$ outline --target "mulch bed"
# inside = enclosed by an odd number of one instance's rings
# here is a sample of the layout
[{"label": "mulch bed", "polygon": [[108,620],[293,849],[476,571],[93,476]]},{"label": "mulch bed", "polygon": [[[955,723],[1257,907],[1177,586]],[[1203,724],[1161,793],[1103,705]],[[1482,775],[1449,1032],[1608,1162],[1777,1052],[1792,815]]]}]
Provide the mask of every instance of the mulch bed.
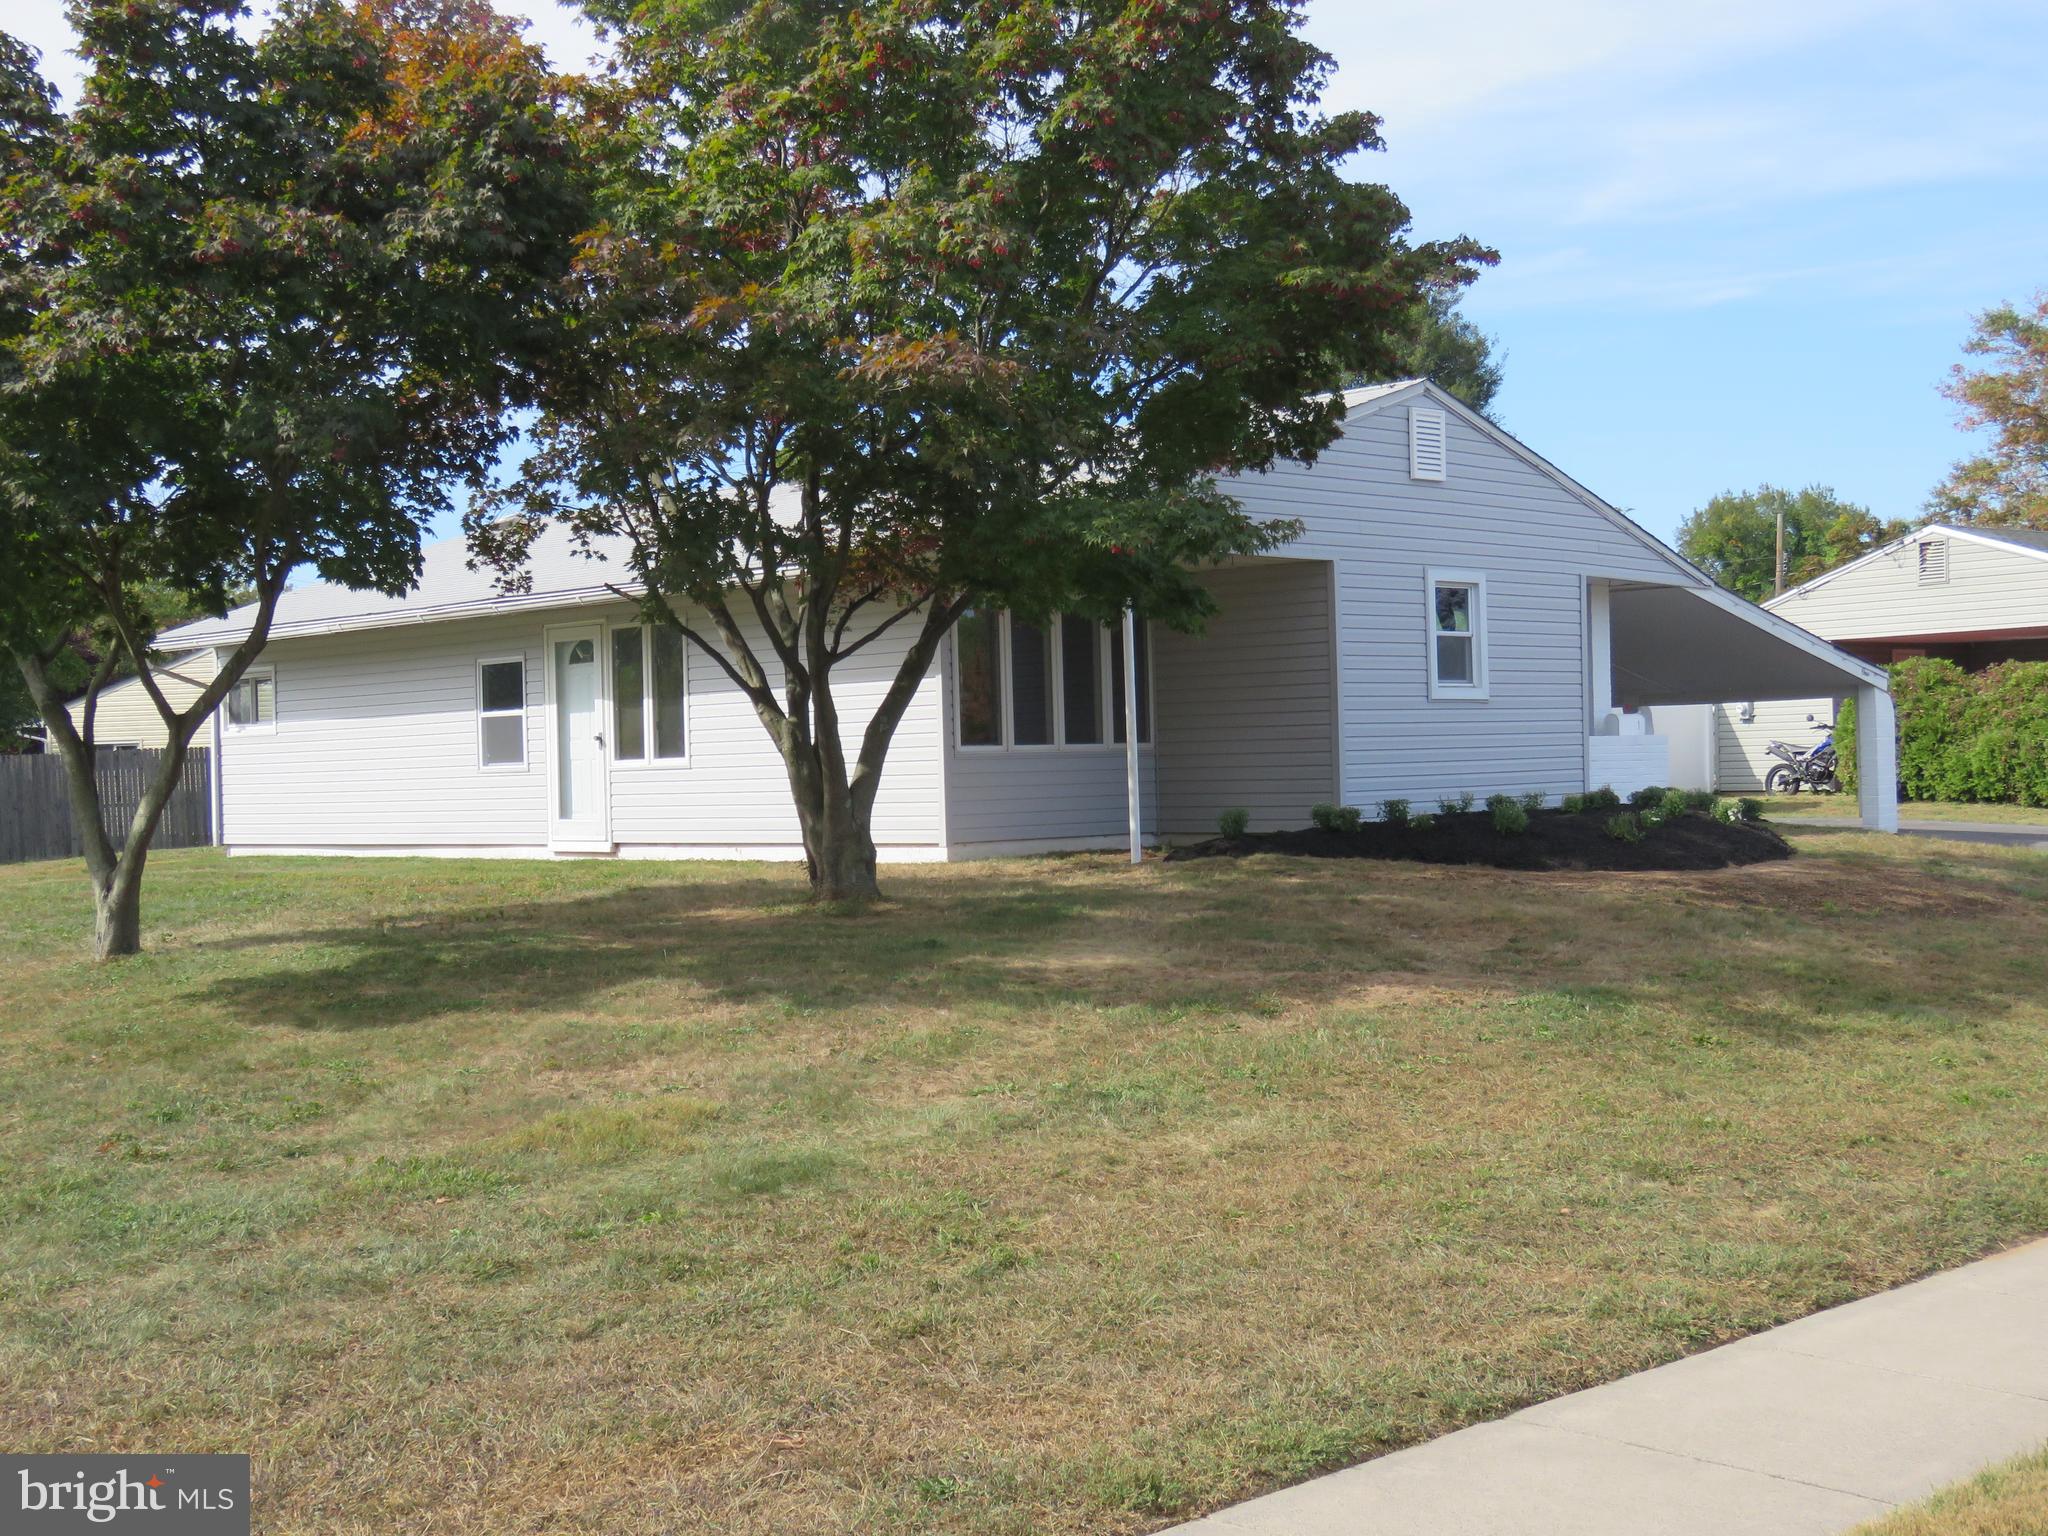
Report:
[{"label": "mulch bed", "polygon": [[1170,861],[1273,853],[1322,858],[1358,858],[1489,866],[1513,870],[1656,871],[1709,870],[1789,858],[1793,848],[1777,831],[1764,824],[1731,824],[1701,813],[1687,813],[1646,829],[1643,840],[1632,844],[1610,836],[1605,828],[1614,810],[1573,813],[1545,809],[1531,814],[1527,831],[1513,836],[1496,831],[1490,815],[1481,811],[1440,815],[1427,830],[1370,821],[1351,833],[1311,828],[1216,838],[1174,849],[1165,856]]}]

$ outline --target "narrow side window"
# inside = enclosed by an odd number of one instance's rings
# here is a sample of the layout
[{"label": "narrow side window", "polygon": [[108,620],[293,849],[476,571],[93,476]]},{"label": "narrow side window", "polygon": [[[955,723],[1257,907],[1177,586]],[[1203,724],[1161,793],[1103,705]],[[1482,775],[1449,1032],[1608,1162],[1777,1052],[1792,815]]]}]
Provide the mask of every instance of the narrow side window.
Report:
[{"label": "narrow side window", "polygon": [[612,686],[615,720],[613,756],[618,761],[639,761],[646,757],[644,660],[642,630],[638,625],[612,629],[611,634],[612,656]]},{"label": "narrow side window", "polygon": [[1428,578],[1428,658],[1429,690],[1432,697],[1484,699],[1487,695],[1485,613],[1485,583],[1482,577],[1431,573]]},{"label": "narrow side window", "polygon": [[681,634],[664,624],[650,629],[651,667],[651,700],[653,756],[658,759],[678,759],[686,756],[687,675],[685,642]]},{"label": "narrow side window", "polygon": [[526,763],[525,664],[524,658],[487,659],[479,663],[478,713],[480,764],[484,768],[524,767]]},{"label": "narrow side window", "polygon": [[1003,696],[999,617],[995,611],[976,609],[965,613],[956,625],[956,653],[958,677],[959,741],[961,746],[1000,746],[1003,742]]}]

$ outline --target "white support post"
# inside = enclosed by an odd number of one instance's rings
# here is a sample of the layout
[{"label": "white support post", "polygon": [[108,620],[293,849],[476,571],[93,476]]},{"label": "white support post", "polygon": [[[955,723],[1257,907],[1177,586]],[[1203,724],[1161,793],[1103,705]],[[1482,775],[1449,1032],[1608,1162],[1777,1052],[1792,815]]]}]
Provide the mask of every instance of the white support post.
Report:
[{"label": "white support post", "polygon": [[1588,583],[1588,610],[1590,637],[1591,732],[1598,735],[1602,723],[1614,707],[1610,593],[1609,582],[1596,579]]},{"label": "white support post", "polygon": [[1894,705],[1887,688],[1867,684],[1858,689],[1856,720],[1858,795],[1861,825],[1866,829],[1895,833],[1899,830],[1897,747]]},{"label": "white support post", "polygon": [[1136,652],[1136,623],[1134,609],[1127,606],[1123,613],[1122,626],[1125,725],[1130,860],[1133,865],[1142,864],[1143,858],[1139,739],[1138,670]]}]

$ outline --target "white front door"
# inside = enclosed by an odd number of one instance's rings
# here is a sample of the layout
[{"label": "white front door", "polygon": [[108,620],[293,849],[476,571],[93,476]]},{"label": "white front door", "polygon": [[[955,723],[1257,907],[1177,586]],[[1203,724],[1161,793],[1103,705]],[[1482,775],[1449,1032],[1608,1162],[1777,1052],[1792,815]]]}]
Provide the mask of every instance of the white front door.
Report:
[{"label": "white front door", "polygon": [[550,846],[569,851],[610,850],[602,654],[597,625],[550,628],[547,632],[547,678],[550,724]]}]

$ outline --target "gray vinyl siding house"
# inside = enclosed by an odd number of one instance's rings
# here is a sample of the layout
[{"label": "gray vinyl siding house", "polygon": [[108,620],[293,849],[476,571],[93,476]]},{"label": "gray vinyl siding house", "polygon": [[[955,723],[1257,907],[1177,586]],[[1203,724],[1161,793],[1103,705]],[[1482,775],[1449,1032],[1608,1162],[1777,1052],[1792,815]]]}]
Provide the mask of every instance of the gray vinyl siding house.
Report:
[{"label": "gray vinyl siding house", "polygon": [[[2026,529],[1967,528],[1938,525],[1920,529],[1766,602],[1766,607],[1861,659],[1881,666],[1918,655],[1946,658],[1973,672],[2006,660],[2048,660],[2048,532]],[[1759,700],[1738,697],[1711,710],[1717,787],[1734,793],[1759,790],[1775,761],[1766,750],[1773,740],[1804,746],[1816,741],[1836,718],[1837,696],[1821,695],[1795,699]]]},{"label": "gray vinyl siding house", "polygon": [[[1116,704],[1126,669],[1116,628],[988,614],[943,648],[893,739],[874,821],[885,861],[1124,846],[1131,836],[1133,782],[1142,837],[1171,840],[1210,834],[1222,809],[1245,806],[1258,827],[1302,826],[1315,803],[1436,805],[1464,794],[1540,791],[1547,800],[1606,783],[1668,782],[1665,741],[1644,728],[1646,706],[1833,690],[1885,697],[1881,672],[1736,599],[1605,503],[1431,384],[1412,382],[1349,392],[1343,435],[1318,459],[1224,482],[1251,514],[1301,525],[1281,550],[1203,573],[1220,610],[1199,636],[1140,626],[1135,752]],[[550,535],[534,553],[530,591],[502,595],[456,541],[430,548],[417,590],[398,600],[317,584],[285,595],[260,663],[218,728],[223,840],[232,851],[643,857],[801,857],[781,763],[748,703],[709,656],[663,653],[607,583],[622,576]],[[908,643],[891,632],[840,673],[844,738],[856,739]],[[180,646],[230,644],[247,618],[237,613],[165,637]],[[1660,649],[1675,629],[1691,639],[1680,653]]]}]

